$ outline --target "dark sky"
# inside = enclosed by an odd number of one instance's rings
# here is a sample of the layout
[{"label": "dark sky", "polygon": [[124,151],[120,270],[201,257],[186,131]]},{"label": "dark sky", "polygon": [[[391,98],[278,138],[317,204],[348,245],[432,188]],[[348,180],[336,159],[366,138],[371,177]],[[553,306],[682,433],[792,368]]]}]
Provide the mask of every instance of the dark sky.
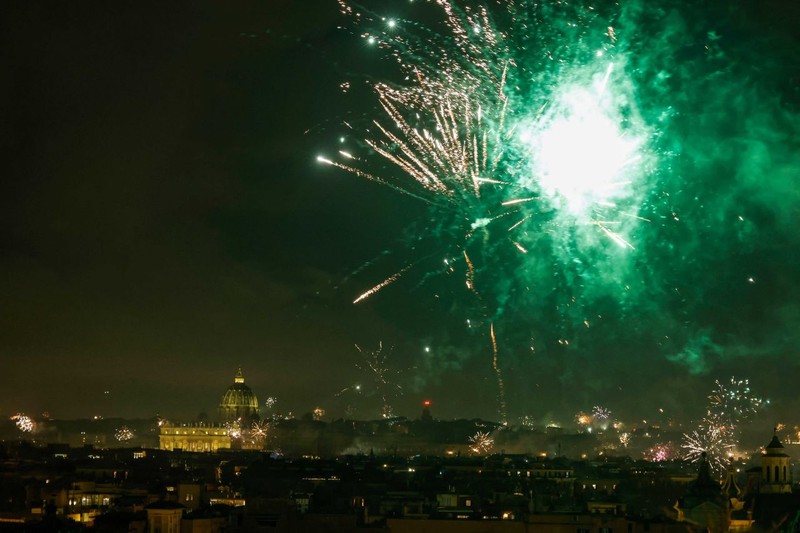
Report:
[{"label": "dark sky", "polygon": [[[415,417],[422,398],[433,397],[437,416],[495,417],[496,386],[487,334],[458,333],[461,321],[435,292],[409,282],[355,307],[353,297],[404,265],[398,251],[427,216],[425,206],[385,188],[318,164],[315,156],[335,143],[343,122],[375,112],[375,101],[354,103],[338,89],[343,80],[355,83],[390,72],[387,61],[354,37],[334,0],[272,0],[259,2],[102,3],[18,3],[6,7],[0,26],[0,63],[6,81],[0,85],[0,140],[5,160],[0,196],[0,414],[49,412],[55,417],[189,415],[212,411],[239,366],[261,400],[275,395],[281,410],[302,414],[319,405],[337,415],[351,402],[360,416],[375,416],[375,397],[335,393],[370,379],[356,365],[363,361],[354,344],[370,352],[382,341],[393,378],[406,392],[396,403],[397,413]],[[797,207],[775,212],[753,199],[760,223],[777,229],[765,243],[740,256],[701,261],[698,269],[743,261],[779,280],[758,298],[736,300],[734,314],[755,309],[752,321],[785,321],[780,327],[754,327],[741,354],[713,359],[702,372],[690,371],[683,356],[650,355],[648,342],[612,340],[567,356],[556,348],[506,369],[509,414],[559,418],[600,403],[630,417],[649,417],[659,405],[681,420],[701,414],[697,405],[716,378],[751,377],[755,387],[785,410],[798,407],[796,394],[788,393],[800,372],[796,329],[800,315],[788,299],[800,295],[800,240],[789,229],[798,219]],[[740,43],[757,42],[767,53],[778,43],[797,43],[798,10],[776,3],[746,6],[730,37]],[[797,113],[797,55],[784,54],[785,77],[763,91],[788,94],[777,106],[787,113]],[[720,311],[711,301],[685,320],[705,321],[717,329],[709,343],[728,351],[742,339],[725,340],[733,325],[704,318]],[[781,163],[785,196],[796,198],[799,167],[792,158]],[[780,347],[753,354],[773,335],[786,335]],[[359,270],[377,257],[378,267]]]}]

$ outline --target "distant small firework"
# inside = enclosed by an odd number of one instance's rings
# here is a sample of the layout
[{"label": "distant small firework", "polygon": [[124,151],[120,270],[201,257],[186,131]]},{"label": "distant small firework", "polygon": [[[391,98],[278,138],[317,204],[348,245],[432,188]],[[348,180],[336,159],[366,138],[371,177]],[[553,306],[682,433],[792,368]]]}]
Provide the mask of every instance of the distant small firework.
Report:
[{"label": "distant small firework", "polygon": [[30,433],[34,431],[36,427],[36,422],[32,418],[27,415],[19,413],[10,417],[11,420],[15,421],[16,427],[24,433]]},{"label": "distant small firework", "polygon": [[468,438],[470,445],[470,450],[476,454],[486,454],[490,452],[494,445],[494,441],[489,433],[480,431]]},{"label": "distant small firework", "polygon": [[659,443],[647,450],[644,454],[646,460],[653,462],[663,462],[672,459],[673,453],[673,446],[669,443]]},{"label": "distant small firework", "polygon": [[402,394],[402,388],[394,382],[394,378],[400,373],[388,367],[388,359],[392,351],[392,347],[384,351],[383,342],[379,341],[377,349],[369,352],[365,352],[357,345],[355,345],[356,349],[363,357],[363,361],[355,366],[370,376],[376,394],[380,395],[382,402],[381,413],[384,418],[391,416],[392,411],[391,400],[395,397]]},{"label": "distant small firework", "polygon": [[[388,359],[393,348],[385,349],[381,340],[376,349],[370,351],[364,350],[356,343],[355,348],[361,358],[354,365],[361,372],[362,381],[343,388],[335,394],[335,397],[356,395],[360,396],[359,403],[363,405],[371,404],[372,409],[368,409],[374,413],[375,404],[379,402],[377,413],[380,417],[385,419],[394,417],[393,401],[404,392],[402,387],[394,382],[400,371],[391,368],[388,364]],[[355,415],[356,407],[351,404],[346,409],[348,416]]]},{"label": "distant small firework", "polygon": [[608,420],[611,416],[611,412],[608,408],[601,406],[594,406],[592,410],[592,415],[594,419],[600,422],[604,422]]},{"label": "distant small firework", "polygon": [[381,418],[386,419],[390,419],[395,417],[395,413],[393,407],[387,403],[383,403],[385,404],[381,407],[381,413],[380,411]]},{"label": "distant small firework", "polygon": [[619,441],[621,445],[625,448],[629,446],[631,439],[631,434],[629,433],[625,432],[619,434]]},{"label": "distant small firework", "polygon": [[519,423],[521,426],[530,428],[535,426],[535,418],[529,415],[524,415],[519,418]]},{"label": "distant small firework", "polygon": [[230,421],[225,423],[226,430],[228,435],[229,436],[234,439],[242,438],[242,430],[241,425],[239,420]]},{"label": "distant small firework", "polygon": [[[257,420],[252,422],[250,428],[246,433],[252,443],[257,446],[262,448],[266,446],[271,436],[271,430],[273,422],[268,420]],[[243,430],[242,434],[243,438],[245,433]],[[233,435],[230,435],[234,438],[238,438]]]},{"label": "distant small firework", "polygon": [[270,423],[266,421],[258,420],[260,421],[253,421],[251,425],[250,431],[251,435],[255,438],[261,439],[265,438],[268,434],[270,427]]},{"label": "distant small firework", "polygon": [[313,418],[318,421],[323,419],[322,418],[326,415],[326,410],[321,407],[317,406],[313,411]]},{"label": "distant small firework", "polygon": [[696,430],[683,435],[684,457],[695,462],[699,461],[703,452],[706,452],[709,463],[714,471],[718,473],[723,472],[730,457],[738,447],[739,427],[768,405],[769,401],[754,394],[749,385],[749,380],[732,377],[726,383],[715,379],[715,385],[708,397],[708,404],[705,415],[700,421]]},{"label": "distant small firework", "polygon": [[273,396],[267,398],[265,402],[265,406],[270,409],[274,408],[278,401],[279,400],[275,397],[271,397]]},{"label": "distant small firework", "polygon": [[770,404],[769,400],[756,396],[750,387],[748,379],[738,379],[732,376],[727,384],[715,379],[715,386],[708,398],[709,399],[708,416],[713,417],[723,423],[734,426],[739,423],[748,421],[758,412]]},{"label": "distant small firework", "polygon": [[585,428],[592,424],[593,418],[591,414],[584,412],[578,412],[575,416],[575,422],[580,426]]},{"label": "distant small firework", "polygon": [[130,429],[126,426],[122,426],[116,430],[114,434],[117,441],[122,442],[127,442],[135,438],[135,433]]}]

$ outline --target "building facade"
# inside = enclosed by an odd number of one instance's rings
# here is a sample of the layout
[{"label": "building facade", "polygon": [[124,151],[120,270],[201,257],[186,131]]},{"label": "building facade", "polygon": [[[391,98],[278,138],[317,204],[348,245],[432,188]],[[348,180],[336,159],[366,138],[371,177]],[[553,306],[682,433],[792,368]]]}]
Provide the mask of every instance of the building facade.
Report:
[{"label": "building facade", "polygon": [[160,449],[172,451],[179,450],[198,452],[215,452],[221,449],[231,448],[231,438],[227,427],[220,424],[212,424],[200,422],[185,424],[176,424],[166,423],[161,425],[159,433],[159,445]]},{"label": "building facade", "polygon": [[242,369],[239,368],[234,378],[234,383],[227,388],[220,401],[218,411],[220,422],[214,423],[202,421],[186,423],[163,422],[159,428],[159,449],[172,451],[176,449],[195,452],[215,452],[221,449],[242,448],[242,432],[247,430],[253,422],[259,420],[259,410],[258,399],[249,386],[245,385]]}]

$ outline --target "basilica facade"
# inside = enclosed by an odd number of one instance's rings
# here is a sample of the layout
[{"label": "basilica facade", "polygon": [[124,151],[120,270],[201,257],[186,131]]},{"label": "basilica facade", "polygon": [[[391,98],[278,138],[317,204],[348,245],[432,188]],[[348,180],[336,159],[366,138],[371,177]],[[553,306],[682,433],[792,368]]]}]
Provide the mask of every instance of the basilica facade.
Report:
[{"label": "basilica facade", "polygon": [[240,367],[234,378],[233,384],[229,386],[221,398],[218,408],[218,420],[213,422],[203,421],[184,423],[165,421],[159,425],[159,448],[166,450],[181,450],[197,452],[215,452],[219,450],[241,447],[241,432],[259,419],[259,406],[257,397],[246,383]]}]

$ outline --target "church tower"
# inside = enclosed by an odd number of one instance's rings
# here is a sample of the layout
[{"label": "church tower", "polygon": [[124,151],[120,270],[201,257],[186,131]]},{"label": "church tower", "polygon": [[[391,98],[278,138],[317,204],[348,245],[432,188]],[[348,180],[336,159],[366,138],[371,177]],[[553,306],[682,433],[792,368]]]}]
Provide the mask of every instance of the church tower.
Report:
[{"label": "church tower", "polygon": [[697,478],[688,485],[686,493],[676,503],[674,508],[677,512],[677,521],[692,524],[687,530],[694,531],[705,531],[711,533],[727,533],[730,528],[730,503],[727,499],[719,483],[714,480],[711,474],[706,452],[702,452]]},{"label": "church tower", "polygon": [[784,452],[784,448],[775,433],[771,441],[766,447],[765,453],[762,457],[761,462],[761,469],[760,492],[763,494],[776,494],[791,493],[791,482],[789,478],[789,456]]}]

